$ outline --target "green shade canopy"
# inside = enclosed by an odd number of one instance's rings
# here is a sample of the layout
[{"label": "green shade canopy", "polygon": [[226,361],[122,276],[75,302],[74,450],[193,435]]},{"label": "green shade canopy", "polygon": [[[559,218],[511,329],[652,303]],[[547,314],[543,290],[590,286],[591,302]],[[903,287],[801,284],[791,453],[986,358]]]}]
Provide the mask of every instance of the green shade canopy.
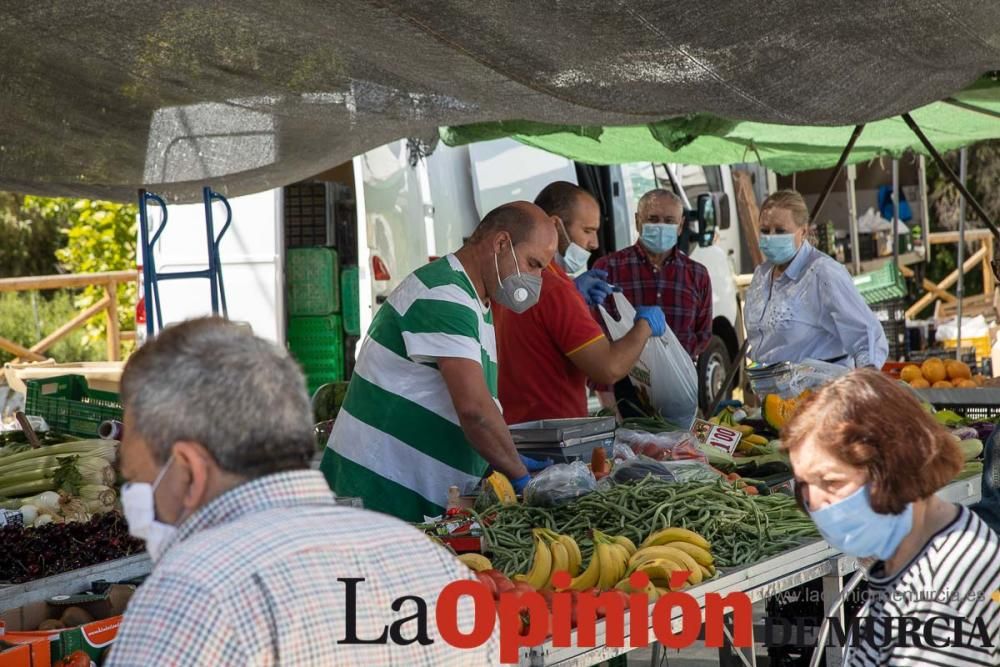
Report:
[{"label": "green shade canopy", "polygon": [[[643,125],[621,126],[565,126],[516,121],[476,124],[443,128],[440,137],[451,146],[504,137],[585,163],[598,164],[620,164],[634,162],[650,162],[707,165],[758,162],[775,171],[783,174],[835,166],[847,143],[855,126],[824,127],[731,121],[705,114],[696,114]],[[950,98],[918,108],[910,114],[939,151],[951,150],[984,140],[1000,138],[1000,83],[985,79]],[[910,150],[926,154],[924,147],[899,116],[867,123],[849,158],[849,163],[863,162],[882,156],[898,157]]]}]

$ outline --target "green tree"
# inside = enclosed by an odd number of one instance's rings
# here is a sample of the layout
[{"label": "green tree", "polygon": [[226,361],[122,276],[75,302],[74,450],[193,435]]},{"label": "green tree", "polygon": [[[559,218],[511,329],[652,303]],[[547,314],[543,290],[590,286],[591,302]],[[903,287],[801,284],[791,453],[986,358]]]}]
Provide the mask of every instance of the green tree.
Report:
[{"label": "green tree", "polygon": [[58,261],[55,253],[66,241],[61,233],[69,224],[69,211],[72,201],[63,199],[51,199],[0,191],[0,277],[11,277],[54,274],[58,272]]},{"label": "green tree", "polygon": [[[81,199],[70,202],[68,224],[65,230],[66,244],[56,252],[56,256],[64,268],[71,273],[83,273],[128,270],[136,269],[137,210],[135,205],[106,201]],[[134,313],[138,290],[135,281],[118,285],[119,326],[123,329],[134,329]],[[87,340],[91,343],[100,343],[106,335],[106,318],[97,315],[87,326]],[[104,297],[104,289],[100,287],[89,287],[82,291],[75,301],[76,307],[83,310]]]}]

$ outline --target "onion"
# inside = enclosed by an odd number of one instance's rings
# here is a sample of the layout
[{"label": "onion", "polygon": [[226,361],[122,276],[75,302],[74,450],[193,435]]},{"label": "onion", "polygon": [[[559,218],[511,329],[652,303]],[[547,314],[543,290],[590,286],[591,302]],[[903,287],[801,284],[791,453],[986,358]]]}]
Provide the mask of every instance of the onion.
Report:
[{"label": "onion", "polygon": [[24,526],[29,526],[33,524],[38,517],[38,508],[35,506],[30,504],[22,505],[19,510],[21,512],[23,519]]},{"label": "onion", "polygon": [[38,516],[32,526],[37,527],[52,523],[54,518],[48,514],[44,514],[39,516]]}]

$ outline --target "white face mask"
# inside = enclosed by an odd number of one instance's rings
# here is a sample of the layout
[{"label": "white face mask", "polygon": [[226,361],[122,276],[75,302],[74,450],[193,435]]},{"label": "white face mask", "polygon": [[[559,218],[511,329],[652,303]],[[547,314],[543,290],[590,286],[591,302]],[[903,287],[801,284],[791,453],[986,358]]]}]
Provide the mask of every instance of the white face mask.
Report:
[{"label": "white face mask", "polygon": [[566,251],[563,257],[564,267],[567,273],[574,277],[578,274],[586,269],[591,252],[580,246],[574,242],[571,242]]},{"label": "white face mask", "polygon": [[130,535],[146,542],[146,549],[154,564],[162,557],[167,543],[177,531],[175,526],[161,522],[156,519],[155,502],[155,490],[173,460],[172,455],[152,484],[127,482],[123,485],[121,491],[121,500]]}]

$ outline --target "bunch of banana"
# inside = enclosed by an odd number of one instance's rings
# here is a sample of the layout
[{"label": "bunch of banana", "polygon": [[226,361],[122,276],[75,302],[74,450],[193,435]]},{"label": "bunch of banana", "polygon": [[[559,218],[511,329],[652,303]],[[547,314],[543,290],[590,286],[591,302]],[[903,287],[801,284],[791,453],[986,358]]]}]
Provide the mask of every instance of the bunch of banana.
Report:
[{"label": "bunch of banana", "polygon": [[732,407],[727,406],[720,413],[709,420],[711,423],[728,428],[735,431],[740,432],[742,436],[737,446],[737,451],[743,453],[748,453],[755,447],[768,445],[769,441],[766,437],[756,434],[753,427],[739,423],[738,418],[743,415],[739,415],[737,410]]},{"label": "bunch of banana", "polygon": [[583,572],[575,573],[571,572],[572,578],[568,589],[580,591],[596,587],[601,590],[611,590],[626,575],[629,557],[636,552],[637,548],[628,538],[623,536],[611,537],[595,529],[593,537],[594,550],[587,568]]},{"label": "bunch of banana", "polygon": [[490,560],[486,557],[477,553],[467,553],[457,556],[457,560],[458,560],[475,572],[479,572],[493,569],[493,566]]},{"label": "bunch of banana", "polygon": [[552,586],[552,576],[557,572],[564,571],[569,573],[571,577],[576,577],[580,572],[582,565],[582,555],[577,543],[571,536],[558,534],[551,530],[544,528],[535,528],[532,532],[535,549],[532,566],[527,574],[515,575],[514,580],[527,582],[537,589],[548,588]]},{"label": "bunch of banana", "polygon": [[713,558],[708,541],[695,532],[682,528],[672,527],[654,533],[648,537],[630,558],[628,564],[628,574],[637,571],[644,571],[656,588],[670,588],[671,574],[675,571],[688,571],[687,584],[696,585],[716,575]]}]

